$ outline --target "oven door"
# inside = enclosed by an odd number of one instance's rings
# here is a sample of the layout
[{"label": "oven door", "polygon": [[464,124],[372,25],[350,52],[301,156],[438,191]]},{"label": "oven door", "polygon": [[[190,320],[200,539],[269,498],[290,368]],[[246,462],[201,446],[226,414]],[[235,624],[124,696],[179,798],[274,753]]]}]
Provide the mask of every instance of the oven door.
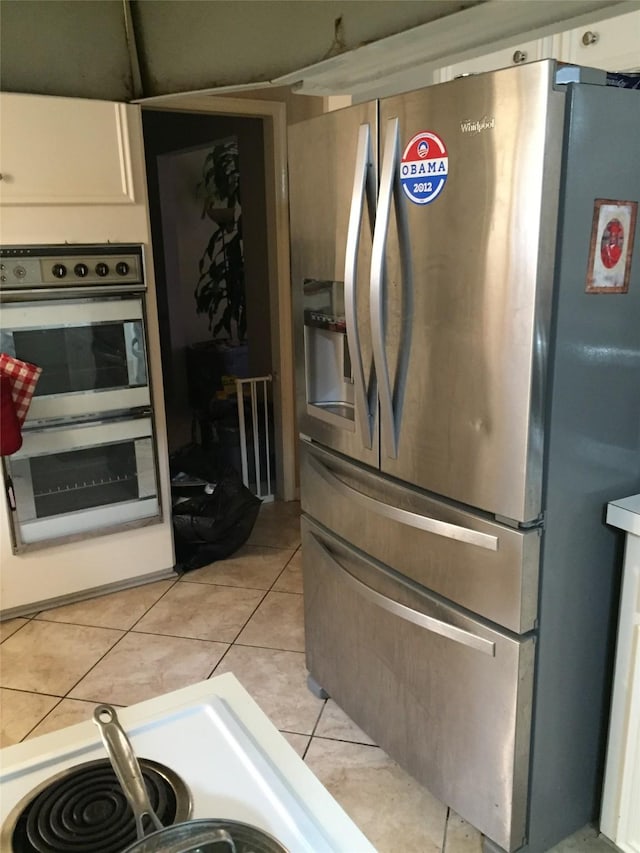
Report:
[{"label": "oven door", "polygon": [[9,486],[9,498],[12,511],[15,549],[19,550],[28,545],[49,543],[53,540],[83,537],[160,520],[160,507],[151,417],[139,417],[39,429],[24,430],[21,450],[4,460]]},{"label": "oven door", "polygon": [[95,297],[84,299],[58,299],[54,301],[14,302],[3,304],[0,351],[37,365],[43,369],[26,420],[33,423],[50,419],[83,417],[150,406],[150,398],[145,338],[143,295],[133,295],[122,298]]}]

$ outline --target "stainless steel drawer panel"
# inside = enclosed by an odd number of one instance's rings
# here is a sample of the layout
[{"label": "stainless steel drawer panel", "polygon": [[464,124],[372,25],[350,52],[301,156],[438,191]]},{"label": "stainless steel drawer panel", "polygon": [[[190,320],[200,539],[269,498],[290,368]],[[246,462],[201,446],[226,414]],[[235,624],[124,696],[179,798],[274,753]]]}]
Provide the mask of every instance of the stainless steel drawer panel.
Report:
[{"label": "stainless steel drawer panel", "polygon": [[394,574],[350,548],[307,519],[302,519],[302,544],[307,665],[312,676],[367,734],[435,795],[506,850],[516,849],[523,841],[525,829],[534,655],[533,637],[515,639],[487,627],[400,580]]},{"label": "stainless steel drawer panel", "polygon": [[305,442],[301,442],[301,490],[303,511],[355,546],[423,586],[516,633],[526,632],[534,627],[537,613],[538,572],[540,539],[538,530],[522,532],[452,507]]}]

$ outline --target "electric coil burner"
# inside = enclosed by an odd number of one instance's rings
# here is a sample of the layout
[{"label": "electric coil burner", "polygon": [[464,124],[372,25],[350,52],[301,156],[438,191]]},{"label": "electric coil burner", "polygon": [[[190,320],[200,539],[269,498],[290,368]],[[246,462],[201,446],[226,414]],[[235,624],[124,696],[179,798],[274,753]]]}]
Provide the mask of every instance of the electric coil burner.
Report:
[{"label": "electric coil burner", "polygon": [[[164,826],[202,819],[232,820],[259,828],[292,853],[376,853],[371,845],[301,760],[232,674],[228,673],[119,710],[117,715],[139,759],[152,805]],[[136,841],[135,823],[89,711],[86,721],[0,750],[0,853],[120,853]]]},{"label": "electric coil burner", "polygon": [[[9,816],[0,833],[0,850],[21,853],[118,853],[137,839],[134,816],[108,759],[99,759],[62,772],[37,788],[26,798],[20,801]],[[152,761],[140,759],[140,764],[152,806],[165,827],[188,819],[191,811],[191,799],[189,791],[182,779],[167,767]]]}]

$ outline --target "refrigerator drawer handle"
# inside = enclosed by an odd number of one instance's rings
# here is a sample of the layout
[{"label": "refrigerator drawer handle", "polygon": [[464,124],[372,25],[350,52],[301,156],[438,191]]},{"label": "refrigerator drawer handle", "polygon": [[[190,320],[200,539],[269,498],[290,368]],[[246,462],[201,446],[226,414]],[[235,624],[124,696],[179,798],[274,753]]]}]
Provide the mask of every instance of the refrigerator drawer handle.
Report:
[{"label": "refrigerator drawer handle", "polygon": [[498,550],[499,540],[497,536],[476,531],[386,504],[363,493],[344,482],[341,478],[316,459],[310,457],[309,461],[314,470],[341,495],[358,503],[369,510],[389,519],[421,530],[468,544],[494,551]]},{"label": "refrigerator drawer handle", "polygon": [[355,171],[346,245],[344,282],[346,333],[353,374],[356,424],[364,446],[368,448],[372,448],[373,430],[373,418],[365,384],[364,370],[357,319],[356,283],[357,279],[357,263],[365,195],[366,195],[372,231],[375,212],[375,197],[371,174],[372,161],[370,128],[368,124],[362,124],[359,130]]},{"label": "refrigerator drawer handle", "polygon": [[315,534],[311,533],[311,538],[327,559],[327,563],[343,582],[347,583],[360,596],[376,606],[404,620],[412,623],[428,631],[439,635],[493,657],[495,656],[495,643],[451,624],[429,616],[400,603],[378,592],[355,577],[339,563],[331,552],[318,538]]}]

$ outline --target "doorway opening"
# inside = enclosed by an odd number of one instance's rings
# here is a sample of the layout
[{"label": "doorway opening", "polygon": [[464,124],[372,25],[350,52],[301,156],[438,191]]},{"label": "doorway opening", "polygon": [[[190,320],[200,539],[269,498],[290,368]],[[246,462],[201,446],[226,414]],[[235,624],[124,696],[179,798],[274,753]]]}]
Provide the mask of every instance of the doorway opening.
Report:
[{"label": "doorway opening", "polygon": [[[159,99],[154,105],[142,104],[151,222],[170,451],[191,438],[194,419],[198,432],[221,434],[232,463],[238,463],[237,431],[238,412],[225,376],[272,376],[268,404],[269,428],[272,432],[270,450],[276,498],[286,500],[296,499],[295,430],[293,411],[293,367],[289,284],[285,138],[286,122],[283,103],[192,97]],[[209,264],[213,228],[219,232],[220,218],[233,212],[218,210],[219,199],[209,217],[202,196],[203,175],[213,162],[213,152],[223,146],[230,150],[236,145],[240,178],[241,238],[246,296],[246,341],[236,322],[220,324],[221,314],[196,304],[203,257]],[[222,244],[238,237],[238,210],[233,225],[222,224]],[[236,423],[224,425],[225,408],[233,410]],[[206,403],[203,407],[199,385],[205,388]],[[251,432],[251,417],[245,420]]]}]

